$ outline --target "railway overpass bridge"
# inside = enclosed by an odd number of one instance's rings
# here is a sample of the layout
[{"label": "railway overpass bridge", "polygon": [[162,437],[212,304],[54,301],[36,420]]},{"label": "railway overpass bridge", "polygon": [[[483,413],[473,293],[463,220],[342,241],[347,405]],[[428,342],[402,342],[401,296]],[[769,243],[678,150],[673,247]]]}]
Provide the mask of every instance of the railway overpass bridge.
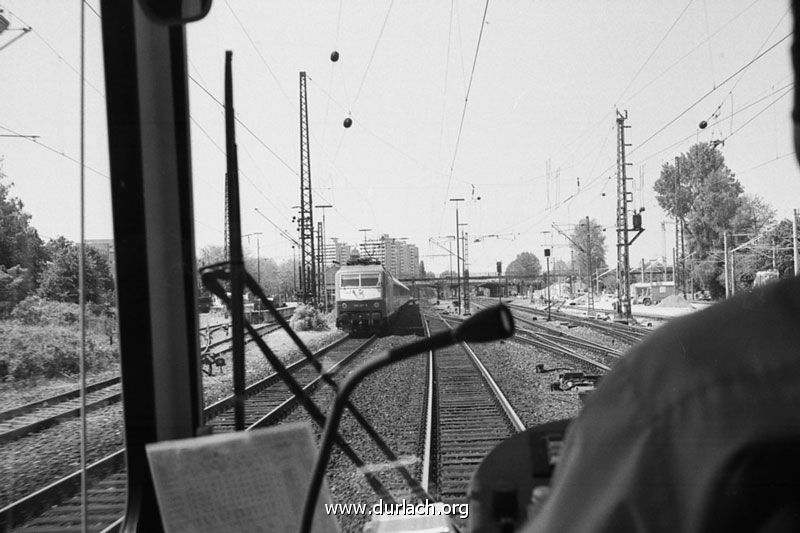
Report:
[{"label": "railway overpass bridge", "polygon": [[[503,275],[499,277],[496,273],[469,273],[468,283],[471,288],[487,288],[491,296],[507,295],[511,286],[515,293],[519,284],[529,285],[535,282],[543,283],[545,275],[532,276],[528,275],[518,276],[509,276]],[[418,298],[425,295],[425,288],[434,289],[436,298],[447,299],[455,296],[458,283],[457,278],[453,278],[401,278],[400,281],[411,289],[414,296]],[[551,272],[551,277],[554,282],[569,278],[570,273],[561,273],[557,276]],[[428,297],[435,297],[429,293]],[[463,277],[460,283],[464,283]]]}]

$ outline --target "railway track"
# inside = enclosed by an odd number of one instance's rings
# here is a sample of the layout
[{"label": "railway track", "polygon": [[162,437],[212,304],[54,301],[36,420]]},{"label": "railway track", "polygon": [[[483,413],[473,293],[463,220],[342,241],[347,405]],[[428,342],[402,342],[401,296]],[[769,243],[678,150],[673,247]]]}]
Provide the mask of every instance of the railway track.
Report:
[{"label": "railway track", "polygon": [[[578,347],[582,349],[597,351],[616,359],[620,355],[604,346],[575,338],[566,338],[556,335],[543,334],[539,331],[535,332],[524,328],[516,327],[513,339],[519,342],[540,348],[554,354],[588,366],[594,371],[599,370],[605,372],[609,371],[611,367],[600,361],[575,352],[574,347]],[[448,317],[447,321],[462,322],[461,318]],[[514,320],[518,320],[516,314]]]},{"label": "railway track", "polygon": [[[2,444],[51,427],[66,419],[79,417],[81,412],[80,387],[69,391],[15,408],[0,412],[0,444]],[[86,408],[87,412],[121,401],[120,377],[113,377],[87,386]],[[220,357],[231,350],[231,337],[208,344],[205,349],[210,351],[216,357]],[[261,335],[265,335],[279,327],[274,322],[255,327]],[[252,342],[252,338],[248,336],[247,342]]]},{"label": "railway track", "polygon": [[583,355],[565,346],[558,341],[544,338],[540,335],[522,328],[517,328],[514,339],[525,344],[540,348],[578,363],[588,365],[594,371],[599,370],[605,372],[610,371],[611,367],[600,361]]},{"label": "railway track", "polygon": [[[542,324],[537,321],[526,318],[524,314],[515,309],[512,309],[516,322],[534,330],[517,327],[517,331],[529,336],[537,336],[541,339],[555,343],[569,346],[598,353],[606,357],[617,359],[621,357],[623,353],[618,350],[599,343],[594,342]],[[487,307],[481,304],[475,304],[480,308]]]},{"label": "railway track", "polygon": [[[80,487],[80,472],[76,472],[0,510],[0,532],[16,527],[26,532],[81,531],[81,508],[80,495],[72,496]],[[124,470],[124,450],[120,450],[93,464],[88,468],[91,481],[88,493],[90,522],[88,531],[104,531],[115,527],[123,513],[127,491]],[[295,407],[296,403],[275,373],[247,387],[246,415],[249,430],[275,423]],[[349,361],[374,341],[376,336],[366,340],[343,337],[313,354],[329,372]],[[208,425],[214,426],[216,432],[224,432],[233,430],[231,409],[233,404],[232,395],[208,407],[204,411]],[[304,357],[287,367],[308,393],[319,384],[312,367]]]},{"label": "railway track", "polygon": [[[624,324],[609,322],[605,322],[593,319],[579,317],[557,312],[551,312],[552,316],[556,317],[557,320],[585,326],[615,338],[631,343],[637,343],[649,334],[651,330]],[[507,304],[512,310],[525,312],[537,316],[545,316],[547,312],[516,304],[512,304]]]},{"label": "railway track", "polygon": [[[36,431],[40,431],[52,426],[64,419],[80,416],[81,409],[80,388],[1,412],[0,413],[0,444],[14,440]],[[86,407],[88,412],[121,400],[120,377],[115,377],[86,386]]]},{"label": "railway track", "polygon": [[[435,481],[436,492],[442,502],[451,504],[466,503],[468,486],[471,476],[483,458],[496,444],[516,432],[524,430],[524,426],[499,388],[475,354],[465,343],[436,351],[433,380],[436,385],[433,397],[433,429],[430,468],[430,479]],[[428,315],[429,328],[435,333],[449,327],[445,319]]]}]

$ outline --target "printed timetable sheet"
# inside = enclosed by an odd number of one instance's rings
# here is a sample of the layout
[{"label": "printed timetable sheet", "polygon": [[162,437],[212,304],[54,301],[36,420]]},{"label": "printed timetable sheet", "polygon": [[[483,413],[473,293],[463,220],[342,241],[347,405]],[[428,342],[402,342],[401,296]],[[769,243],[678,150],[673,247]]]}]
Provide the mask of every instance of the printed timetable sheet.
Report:
[{"label": "printed timetable sheet", "polygon": [[[169,533],[190,532],[194,533],[243,532],[296,532],[299,528],[302,508],[314,463],[316,452],[310,426],[304,423],[295,423],[248,432],[239,432],[148,444],[146,448],[165,529]],[[338,525],[333,517],[326,514],[323,505],[330,502],[327,485],[323,485],[315,514],[313,531],[321,533],[338,532]]]}]

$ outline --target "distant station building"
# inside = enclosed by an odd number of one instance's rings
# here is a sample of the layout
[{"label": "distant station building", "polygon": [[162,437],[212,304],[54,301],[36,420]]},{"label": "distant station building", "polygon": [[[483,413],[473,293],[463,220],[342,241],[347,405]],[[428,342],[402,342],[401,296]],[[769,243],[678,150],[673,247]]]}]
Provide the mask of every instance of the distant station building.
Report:
[{"label": "distant station building", "polygon": [[374,258],[380,261],[389,273],[396,278],[411,278],[419,275],[419,251],[416,245],[407,243],[400,239],[390,237],[387,233],[377,240],[367,241],[359,245],[360,255]]}]

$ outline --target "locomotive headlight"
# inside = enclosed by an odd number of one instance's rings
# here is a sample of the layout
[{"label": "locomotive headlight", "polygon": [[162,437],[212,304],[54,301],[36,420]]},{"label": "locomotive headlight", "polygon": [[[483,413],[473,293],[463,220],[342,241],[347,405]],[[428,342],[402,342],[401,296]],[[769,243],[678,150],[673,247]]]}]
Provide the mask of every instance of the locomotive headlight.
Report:
[{"label": "locomotive headlight", "polygon": [[341,308],[345,309],[347,308],[347,304],[348,303],[344,302],[342,303],[341,304]]},{"label": "locomotive headlight", "polygon": [[380,304],[378,303],[380,302],[374,302],[373,305],[374,308],[378,308]]}]

